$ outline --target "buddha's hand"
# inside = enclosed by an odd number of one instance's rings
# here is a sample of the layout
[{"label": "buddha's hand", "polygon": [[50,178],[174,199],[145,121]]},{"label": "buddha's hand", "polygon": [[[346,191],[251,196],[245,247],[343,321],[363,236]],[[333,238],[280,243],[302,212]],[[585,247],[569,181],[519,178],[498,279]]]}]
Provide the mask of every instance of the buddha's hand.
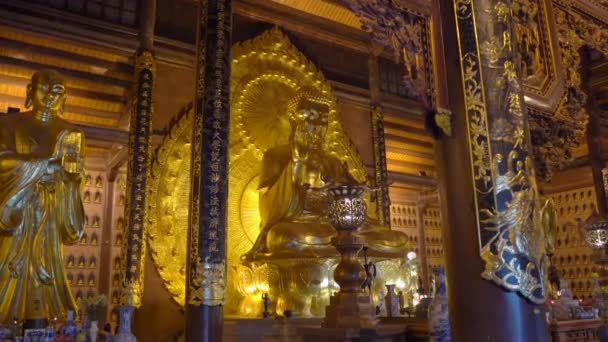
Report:
[{"label": "buddha's hand", "polygon": [[79,152],[80,152],[82,145],[82,135],[77,132],[73,132],[63,131],[61,134],[56,147],[54,157],[59,163],[62,169],[69,174],[79,174],[82,170],[82,159]]},{"label": "buddha's hand", "polygon": [[78,153],[69,153],[64,155],[63,155],[61,163],[63,168],[67,173],[72,174],[78,174],[82,171],[83,165],[82,166],[83,162],[82,159]]},{"label": "buddha's hand", "polygon": [[292,150],[292,157],[294,161],[299,162],[303,162],[307,160],[309,152],[308,141],[308,135],[305,130],[305,126],[300,123],[296,126],[295,130],[294,135]]}]

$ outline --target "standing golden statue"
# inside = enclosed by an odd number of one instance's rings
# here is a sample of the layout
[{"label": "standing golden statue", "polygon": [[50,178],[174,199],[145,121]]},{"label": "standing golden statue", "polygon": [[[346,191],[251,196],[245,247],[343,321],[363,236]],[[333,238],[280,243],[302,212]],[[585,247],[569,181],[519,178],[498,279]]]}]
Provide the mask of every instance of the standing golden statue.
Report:
[{"label": "standing golden statue", "polygon": [[60,75],[53,71],[41,71],[34,74],[27,88],[26,108],[32,107],[31,111],[0,116],[0,213],[0,322],[28,319],[65,318],[67,310],[76,310],[76,304],[72,296],[63,264],[63,243],[77,243],[83,233],[84,211],[80,195],[84,153],[84,136],[81,130],[58,117],[63,110],[66,97],[66,87]]},{"label": "standing golden statue", "polygon": [[[337,179],[343,176],[344,166],[340,160],[325,150],[326,136],[330,100],[315,88],[303,87],[288,104],[288,114],[292,129],[289,144],[268,149],[263,157],[259,184],[260,200],[261,231],[252,249],[242,257],[243,261],[250,261],[267,258],[271,259],[337,256],[337,252],[331,244],[331,238],[336,235],[336,230],[331,226],[327,213],[329,205],[327,196],[321,192],[309,190],[324,187],[324,178]],[[395,256],[399,255],[404,256],[408,248],[408,240],[405,234],[380,226],[369,219],[359,233],[364,240],[372,255]]]}]

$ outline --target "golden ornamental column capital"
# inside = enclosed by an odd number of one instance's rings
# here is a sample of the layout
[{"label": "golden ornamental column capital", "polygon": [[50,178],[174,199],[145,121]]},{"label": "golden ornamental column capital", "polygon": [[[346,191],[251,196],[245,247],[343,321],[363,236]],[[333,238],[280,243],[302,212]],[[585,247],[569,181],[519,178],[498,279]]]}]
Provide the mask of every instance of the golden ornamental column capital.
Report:
[{"label": "golden ornamental column capital", "polygon": [[137,75],[141,70],[147,69],[150,70],[155,74],[156,70],[156,61],[155,56],[153,52],[148,50],[141,50],[136,53],[134,66]]}]

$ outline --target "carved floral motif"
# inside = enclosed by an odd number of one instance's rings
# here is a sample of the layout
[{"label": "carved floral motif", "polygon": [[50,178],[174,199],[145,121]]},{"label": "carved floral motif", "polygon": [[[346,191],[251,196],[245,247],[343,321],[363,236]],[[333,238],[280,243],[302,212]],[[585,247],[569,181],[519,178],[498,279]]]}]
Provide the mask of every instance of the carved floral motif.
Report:
[{"label": "carved floral motif", "polygon": [[388,0],[341,0],[341,2],[358,16],[361,21],[364,30],[371,33],[373,39],[383,46],[392,48],[396,59],[404,64],[404,82],[409,91],[430,109],[432,101],[432,74],[430,50],[427,37],[429,24],[427,18],[401,6],[396,1]]},{"label": "carved floral motif", "polygon": [[469,148],[472,164],[472,175],[475,186],[478,231],[480,243],[480,256],[486,262],[482,277],[512,291],[516,291],[533,302],[542,303],[545,299],[543,280],[544,269],[540,262],[543,251],[539,248],[541,237],[537,218],[539,212],[538,197],[532,162],[525,139],[526,118],[523,109],[519,70],[519,55],[515,53],[511,36],[513,32],[513,23],[507,13],[511,3],[507,1],[477,1],[474,6],[470,0],[458,0],[455,4],[459,37],[459,46],[468,127]]},{"label": "carved floral motif", "polygon": [[582,90],[581,62],[580,50],[584,45],[588,45],[604,53],[608,52],[608,33],[604,27],[589,18],[585,18],[571,9],[566,9],[556,6],[554,10],[557,35],[566,85],[566,91],[553,116],[536,111],[530,110],[530,127],[538,179],[546,181],[550,180],[554,172],[563,168],[572,157],[571,153],[572,149],[578,147],[584,135],[588,119],[588,114],[585,108],[587,100],[587,94]]}]

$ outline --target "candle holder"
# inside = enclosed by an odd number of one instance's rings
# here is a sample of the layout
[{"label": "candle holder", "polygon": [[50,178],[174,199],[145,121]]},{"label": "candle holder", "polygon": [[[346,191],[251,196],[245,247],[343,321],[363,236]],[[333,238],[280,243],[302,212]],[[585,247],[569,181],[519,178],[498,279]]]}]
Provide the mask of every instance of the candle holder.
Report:
[{"label": "candle holder", "polygon": [[589,247],[593,250],[592,259],[594,262],[600,265],[604,265],[608,264],[608,251],[606,250],[608,243],[608,218],[604,215],[599,214],[597,211],[593,211],[586,221],[578,220],[579,230],[580,230],[585,241]]},{"label": "candle holder", "polygon": [[326,316],[322,324],[322,328],[366,328],[375,326],[377,322],[375,315],[375,310],[371,296],[363,294],[361,287],[366,279],[366,273],[358,258],[358,254],[363,247],[364,241],[355,234],[359,228],[365,221],[367,217],[367,206],[362,196],[371,189],[365,185],[358,183],[350,176],[338,183],[331,182],[324,189],[330,198],[329,217],[332,225],[338,233],[332,240],[332,244],[340,254],[341,258],[334,272],[334,279],[340,287],[340,291],[330,297],[330,305],[326,307]]}]

